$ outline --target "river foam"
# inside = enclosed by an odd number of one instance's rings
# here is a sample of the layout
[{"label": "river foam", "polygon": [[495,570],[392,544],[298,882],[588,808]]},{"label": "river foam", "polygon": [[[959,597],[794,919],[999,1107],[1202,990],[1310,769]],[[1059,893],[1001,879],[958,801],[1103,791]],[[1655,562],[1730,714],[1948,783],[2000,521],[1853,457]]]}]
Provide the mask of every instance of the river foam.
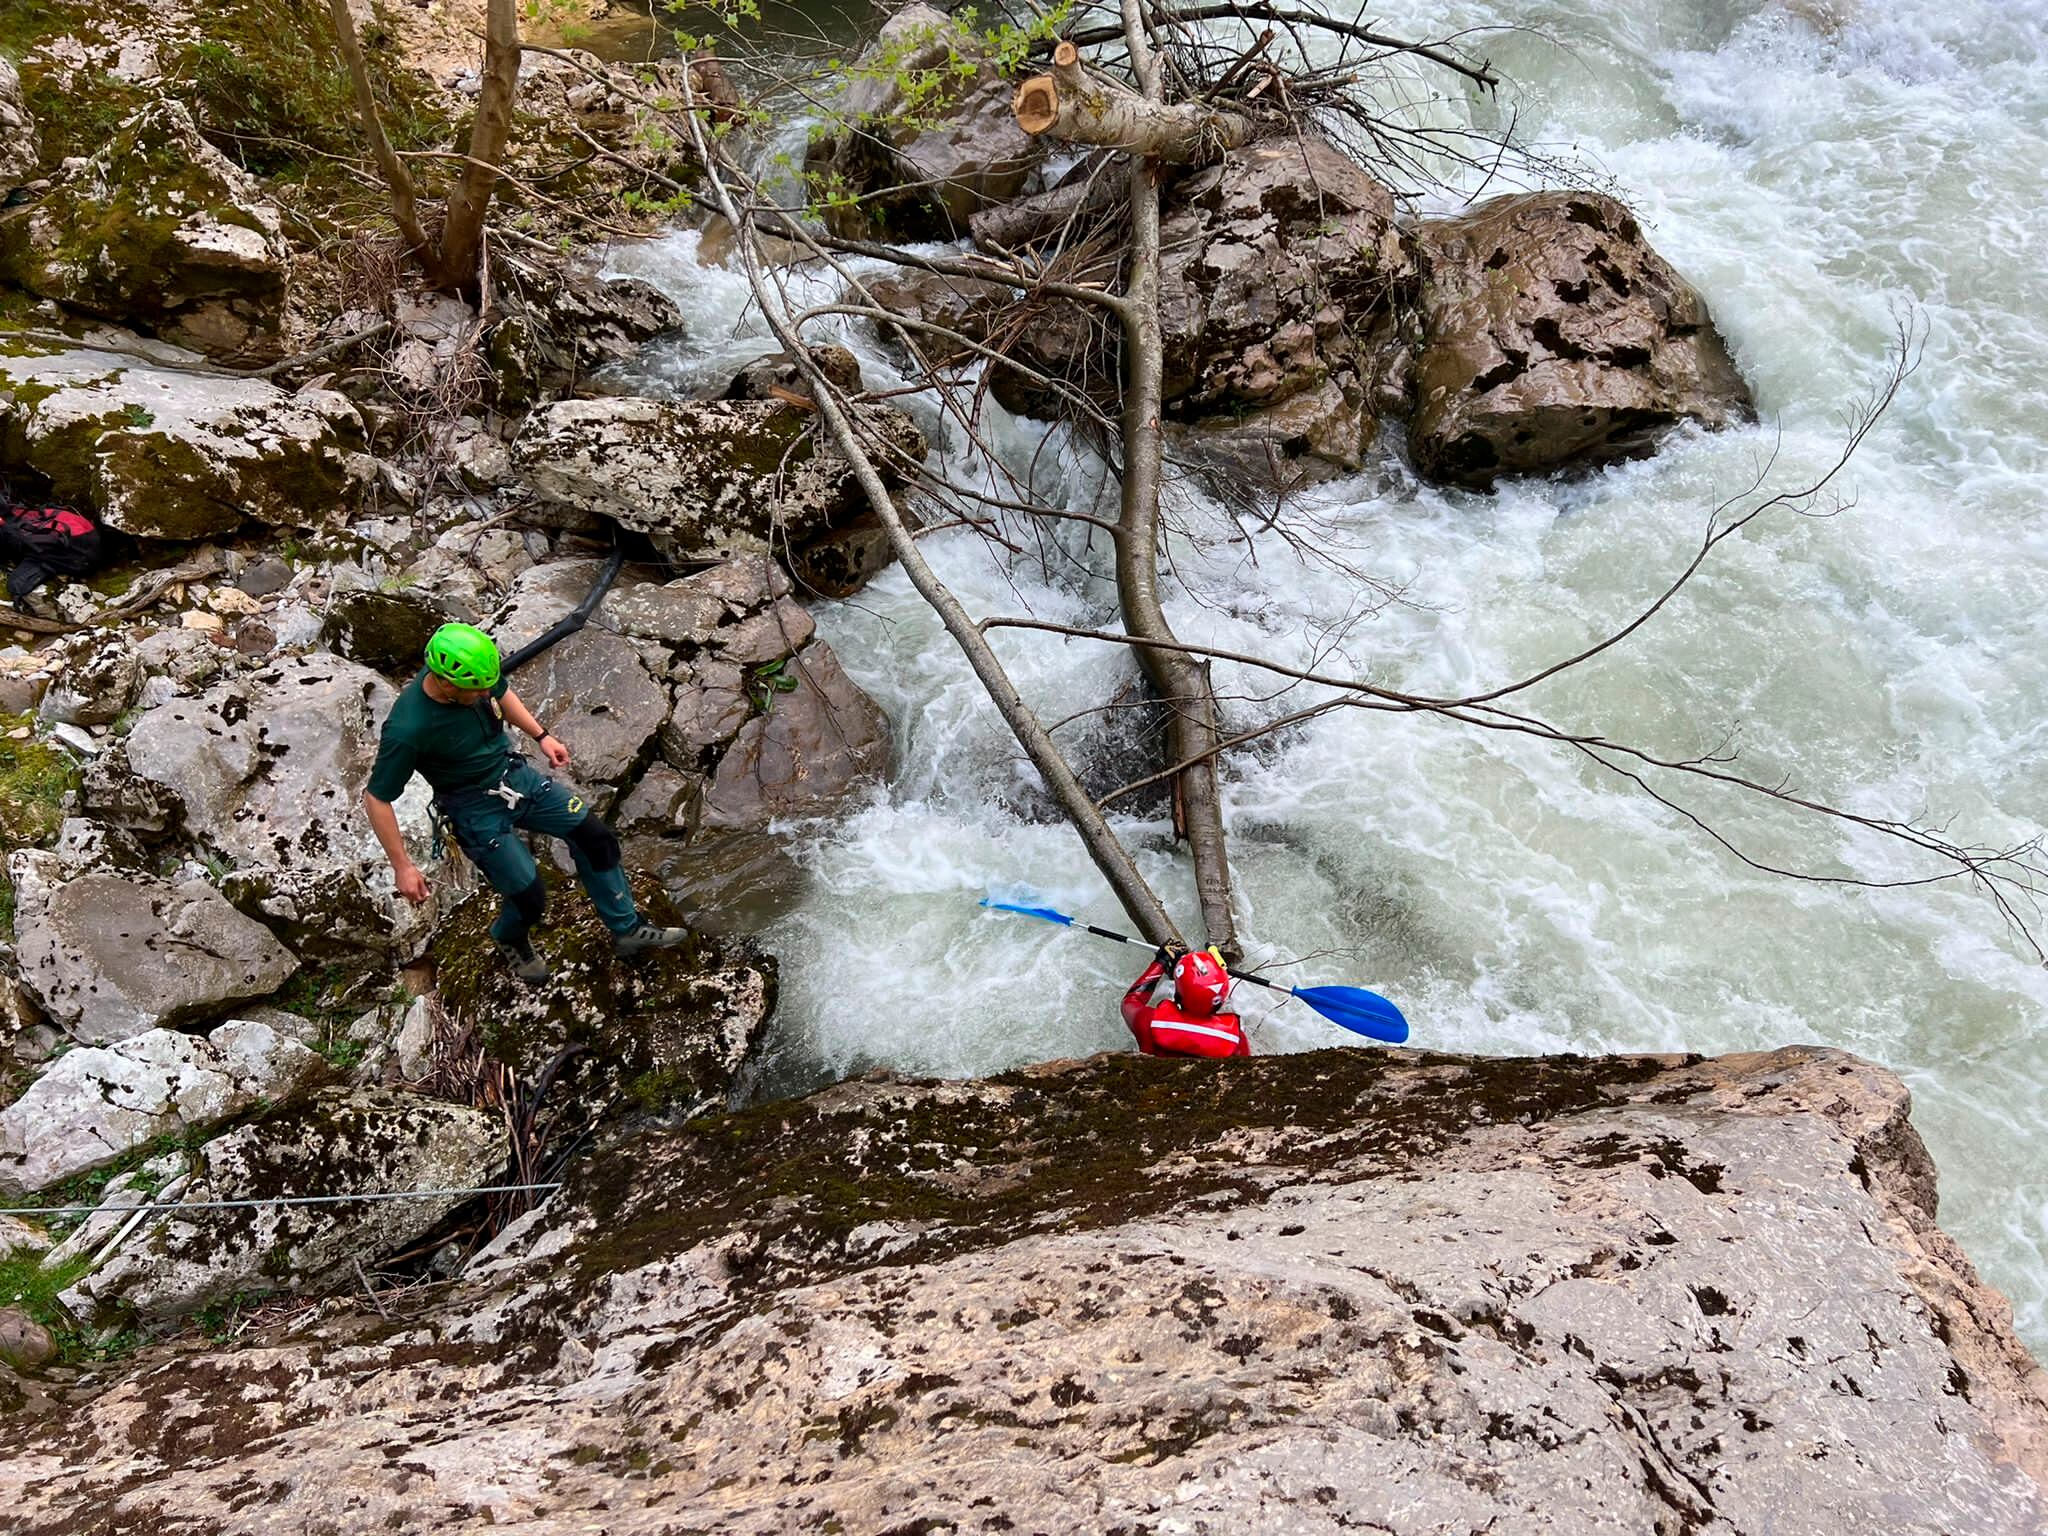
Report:
[{"label": "river foam", "polygon": [[[1765,415],[1756,430],[1674,437],[1655,458],[1568,482],[1515,482],[1491,497],[1430,490],[1387,464],[1296,509],[1375,578],[1406,585],[1409,600],[1355,625],[1344,648],[1355,667],[1404,688],[1458,689],[1522,676],[1626,618],[1686,563],[1714,503],[1771,461],[1777,486],[1820,471],[1841,445],[1843,413],[1878,380],[1901,313],[1925,335],[1923,362],[1851,468],[1855,506],[1830,519],[1777,515],[1726,544],[1682,598],[1630,643],[1528,697],[1546,716],[1660,749],[1699,752],[1734,734],[1744,770],[1859,810],[1943,816],[1963,841],[2010,842],[2036,833],[2047,789],[2048,291],[2038,272],[2048,241],[2048,5],[1961,0],[1791,4],[1556,1],[1398,6],[1374,19],[1407,33],[1518,23],[1481,44],[1516,83],[1524,131],[1597,164],[1641,213],[1657,247],[1705,292]],[[1342,710],[1230,765],[1227,811],[1250,956],[1302,981],[1360,981],[1401,1001],[1423,1046],[1493,1052],[1758,1049],[1803,1039],[1846,1047],[1901,1071],[1943,1173],[1943,1222],[2015,1302],[2024,1336],[2048,1344],[2047,974],[1986,901],[1955,885],[1884,891],[1791,882],[1751,870],[1625,783],[1556,748],[1423,720]],[[1026,896],[1113,927],[1124,925],[1071,831],[1019,813],[1031,775],[936,621],[894,571],[852,601],[819,609],[820,626],[895,723],[902,766],[888,791],[846,822],[800,829],[811,892],[765,936],[785,966],[772,1082],[784,1087],[872,1066],[961,1076],[1124,1044],[1114,1004],[1137,953],[975,907],[981,895]],[[1183,637],[1305,662],[1359,608],[1358,582],[1262,540],[1254,568],[1228,514],[1183,485],[1170,614]],[[1062,535],[1066,559],[1014,558],[963,532],[929,538],[926,553],[971,609],[1098,625],[1114,619],[1106,556]],[[687,235],[620,256],[620,266],[661,281],[690,311],[692,340],[649,363],[670,388],[698,388],[763,349],[738,276],[698,267]],[[1725,798],[1708,802],[1719,826],[1758,853],[1876,878],[1908,869],[1877,841]],[[997,643],[1025,695],[1054,718],[1129,676],[1129,658],[1107,647],[1008,632]],[[1260,1051],[1353,1043],[1311,1014],[1242,997]],[[1126,822],[1141,864],[1182,914],[1193,915],[1191,883],[1161,824]],[[1053,500],[1099,495],[1100,465],[1056,432],[1038,486]],[[1219,666],[1235,724],[1299,705],[1265,677]],[[991,432],[1011,463],[1029,462],[1047,430],[992,410]],[[842,329],[878,383],[893,376],[873,336]],[[928,409],[922,418],[959,474],[961,446]],[[1493,111],[1459,97],[1429,110]]]}]

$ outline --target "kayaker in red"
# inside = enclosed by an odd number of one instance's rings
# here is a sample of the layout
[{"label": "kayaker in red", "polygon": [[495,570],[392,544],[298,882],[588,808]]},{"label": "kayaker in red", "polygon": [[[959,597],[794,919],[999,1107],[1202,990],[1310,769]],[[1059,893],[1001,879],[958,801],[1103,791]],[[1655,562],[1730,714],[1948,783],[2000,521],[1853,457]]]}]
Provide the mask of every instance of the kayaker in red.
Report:
[{"label": "kayaker in red", "polygon": [[[1214,951],[1191,951],[1175,957],[1163,948],[1122,998],[1122,1013],[1142,1053],[1155,1056],[1248,1057],[1250,1048],[1238,1015],[1221,1011],[1230,987],[1230,977]],[[1153,1000],[1154,990],[1171,970],[1172,996]]]}]

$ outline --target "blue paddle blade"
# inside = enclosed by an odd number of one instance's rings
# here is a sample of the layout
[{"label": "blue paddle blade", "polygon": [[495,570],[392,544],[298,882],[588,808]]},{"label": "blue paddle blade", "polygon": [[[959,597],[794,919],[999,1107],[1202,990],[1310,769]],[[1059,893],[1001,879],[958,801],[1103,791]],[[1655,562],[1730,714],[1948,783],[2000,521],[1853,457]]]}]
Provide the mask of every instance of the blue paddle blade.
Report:
[{"label": "blue paddle blade", "polygon": [[985,908],[1031,916],[1062,925],[1072,926],[1075,920],[1070,916],[1048,908],[1024,906],[983,899],[978,904]]},{"label": "blue paddle blade", "polygon": [[1328,1020],[1354,1032],[1391,1044],[1405,1043],[1409,1033],[1407,1022],[1397,1007],[1386,999],[1366,989],[1332,985],[1292,989],[1292,994]]}]

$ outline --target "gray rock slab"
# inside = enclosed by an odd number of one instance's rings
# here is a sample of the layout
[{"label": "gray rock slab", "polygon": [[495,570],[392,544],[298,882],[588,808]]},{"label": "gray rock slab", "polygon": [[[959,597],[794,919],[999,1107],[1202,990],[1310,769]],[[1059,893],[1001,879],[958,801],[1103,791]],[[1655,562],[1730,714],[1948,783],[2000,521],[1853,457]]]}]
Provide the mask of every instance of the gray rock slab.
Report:
[{"label": "gray rock slab", "polygon": [[15,929],[21,981],[48,1015],[75,1038],[86,1043],[118,1041],[158,1027],[176,1025],[273,992],[297,969],[297,960],[263,925],[239,913],[220,892],[201,880],[176,884],[142,876],[95,872],[64,880],[52,854],[17,852],[8,865],[17,893]]},{"label": "gray rock slab", "polygon": [[[798,682],[794,691],[770,693],[768,710],[747,719],[721,757],[703,799],[699,825],[707,830],[732,831],[759,828],[778,818],[819,814],[851,795],[887,778],[893,759],[893,741],[887,716],[845,673],[828,644],[815,642],[795,657],[785,671]],[[671,734],[681,735],[681,728],[672,722]]]},{"label": "gray rock slab", "polygon": [[629,640],[600,628],[587,626],[536,657],[519,671],[515,681],[519,697],[545,726],[574,753],[568,772],[579,781],[614,785],[639,761],[670,710],[668,690],[651,676],[639,652]]}]

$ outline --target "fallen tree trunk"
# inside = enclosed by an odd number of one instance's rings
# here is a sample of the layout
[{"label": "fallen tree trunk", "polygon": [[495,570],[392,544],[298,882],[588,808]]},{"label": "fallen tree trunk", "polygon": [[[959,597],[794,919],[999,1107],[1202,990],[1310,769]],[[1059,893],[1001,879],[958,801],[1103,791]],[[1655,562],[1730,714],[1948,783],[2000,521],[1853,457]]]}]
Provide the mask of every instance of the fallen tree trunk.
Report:
[{"label": "fallen tree trunk", "polygon": [[1127,151],[1172,164],[1202,163],[1246,142],[1253,132],[1253,120],[1241,114],[1197,102],[1166,104],[1155,91],[1137,94],[1117,82],[1084,71],[1074,44],[1063,40],[1055,50],[1052,71],[1023,80],[1013,95],[1012,108],[1017,123],[1027,134]]}]

